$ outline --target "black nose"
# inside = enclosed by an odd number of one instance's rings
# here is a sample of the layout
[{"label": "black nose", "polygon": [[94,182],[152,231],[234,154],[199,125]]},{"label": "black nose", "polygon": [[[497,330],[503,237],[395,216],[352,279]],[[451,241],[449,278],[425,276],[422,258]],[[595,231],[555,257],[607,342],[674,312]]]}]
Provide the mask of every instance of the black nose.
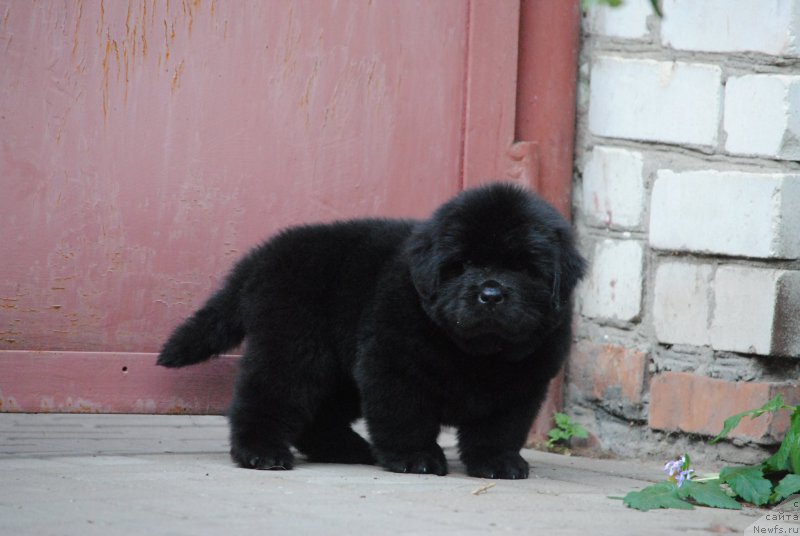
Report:
[{"label": "black nose", "polygon": [[478,297],[479,302],[483,304],[497,304],[503,301],[504,298],[502,290],[498,282],[492,281],[487,281],[483,286]]}]

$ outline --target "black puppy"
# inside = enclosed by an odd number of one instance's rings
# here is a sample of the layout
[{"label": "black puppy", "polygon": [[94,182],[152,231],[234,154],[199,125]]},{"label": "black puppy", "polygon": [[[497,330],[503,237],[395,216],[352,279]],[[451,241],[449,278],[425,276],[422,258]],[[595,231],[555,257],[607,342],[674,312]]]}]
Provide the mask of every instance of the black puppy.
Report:
[{"label": "black puppy", "polygon": [[[205,360],[247,340],[230,414],[232,458],[242,467],[261,469],[292,469],[292,445],[314,462],[377,463],[394,472],[447,474],[447,461],[436,441],[442,424],[457,426],[460,455],[470,475],[489,478],[527,478],[529,466],[519,454],[551,379],[557,374],[570,348],[571,293],[584,270],[584,261],[574,247],[570,226],[552,207],[530,192],[508,184],[493,184],[461,193],[424,221],[358,220],[288,229],[250,252],[234,267],[223,288],[172,334],[161,351],[157,364],[176,368]],[[359,415],[364,415],[372,446],[350,428]]]}]

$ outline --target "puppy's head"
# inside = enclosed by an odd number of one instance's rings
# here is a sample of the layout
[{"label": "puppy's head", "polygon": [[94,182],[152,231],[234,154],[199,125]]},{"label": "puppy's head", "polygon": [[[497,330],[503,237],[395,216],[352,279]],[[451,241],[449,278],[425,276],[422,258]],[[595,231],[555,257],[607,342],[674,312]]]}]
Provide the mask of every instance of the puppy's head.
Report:
[{"label": "puppy's head", "polygon": [[437,210],[430,219],[418,225],[407,245],[411,276],[425,310],[432,320],[446,331],[463,350],[475,354],[499,354],[510,346],[534,344],[555,324],[564,320],[573,289],[583,274],[585,263],[574,246],[570,225],[552,207],[530,192],[509,184],[498,183],[463,192]]}]

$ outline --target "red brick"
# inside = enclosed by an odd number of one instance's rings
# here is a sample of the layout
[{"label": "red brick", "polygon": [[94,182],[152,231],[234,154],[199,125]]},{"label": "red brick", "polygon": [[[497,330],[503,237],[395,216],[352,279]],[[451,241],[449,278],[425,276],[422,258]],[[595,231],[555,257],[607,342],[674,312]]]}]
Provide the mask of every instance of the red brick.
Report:
[{"label": "red brick", "polygon": [[574,346],[568,368],[568,381],[580,390],[585,398],[591,400],[606,400],[612,396],[612,389],[617,388],[627,403],[636,405],[642,402],[648,358],[647,353],[615,344],[599,344],[588,341],[581,341]]},{"label": "red brick", "polygon": [[[714,436],[722,430],[724,420],[735,414],[760,407],[779,393],[783,394],[786,402],[792,405],[800,400],[800,386],[794,383],[747,382],[729,381],[705,377],[683,372],[665,372],[652,377],[650,391],[649,426],[654,429],[686,432]],[[732,432],[729,437],[756,441],[762,443],[775,443],[781,438],[789,423],[789,411],[784,411],[777,414],[766,414],[756,419],[744,418]]]}]

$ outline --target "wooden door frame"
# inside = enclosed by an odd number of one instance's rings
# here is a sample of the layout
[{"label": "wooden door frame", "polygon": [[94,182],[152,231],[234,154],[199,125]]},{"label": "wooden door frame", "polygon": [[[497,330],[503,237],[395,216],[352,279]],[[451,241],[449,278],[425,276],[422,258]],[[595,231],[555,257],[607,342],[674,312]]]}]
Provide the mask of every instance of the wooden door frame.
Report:
[{"label": "wooden door frame", "polygon": [[[520,23],[520,52],[517,91],[516,138],[535,145],[539,172],[534,173],[535,181],[531,186],[558,209],[564,216],[571,219],[571,198],[572,190],[578,66],[581,12],[579,0],[522,0]],[[546,439],[548,430],[552,427],[553,415],[563,407],[564,370],[551,383],[547,398],[531,431],[530,438],[534,443]]]}]

